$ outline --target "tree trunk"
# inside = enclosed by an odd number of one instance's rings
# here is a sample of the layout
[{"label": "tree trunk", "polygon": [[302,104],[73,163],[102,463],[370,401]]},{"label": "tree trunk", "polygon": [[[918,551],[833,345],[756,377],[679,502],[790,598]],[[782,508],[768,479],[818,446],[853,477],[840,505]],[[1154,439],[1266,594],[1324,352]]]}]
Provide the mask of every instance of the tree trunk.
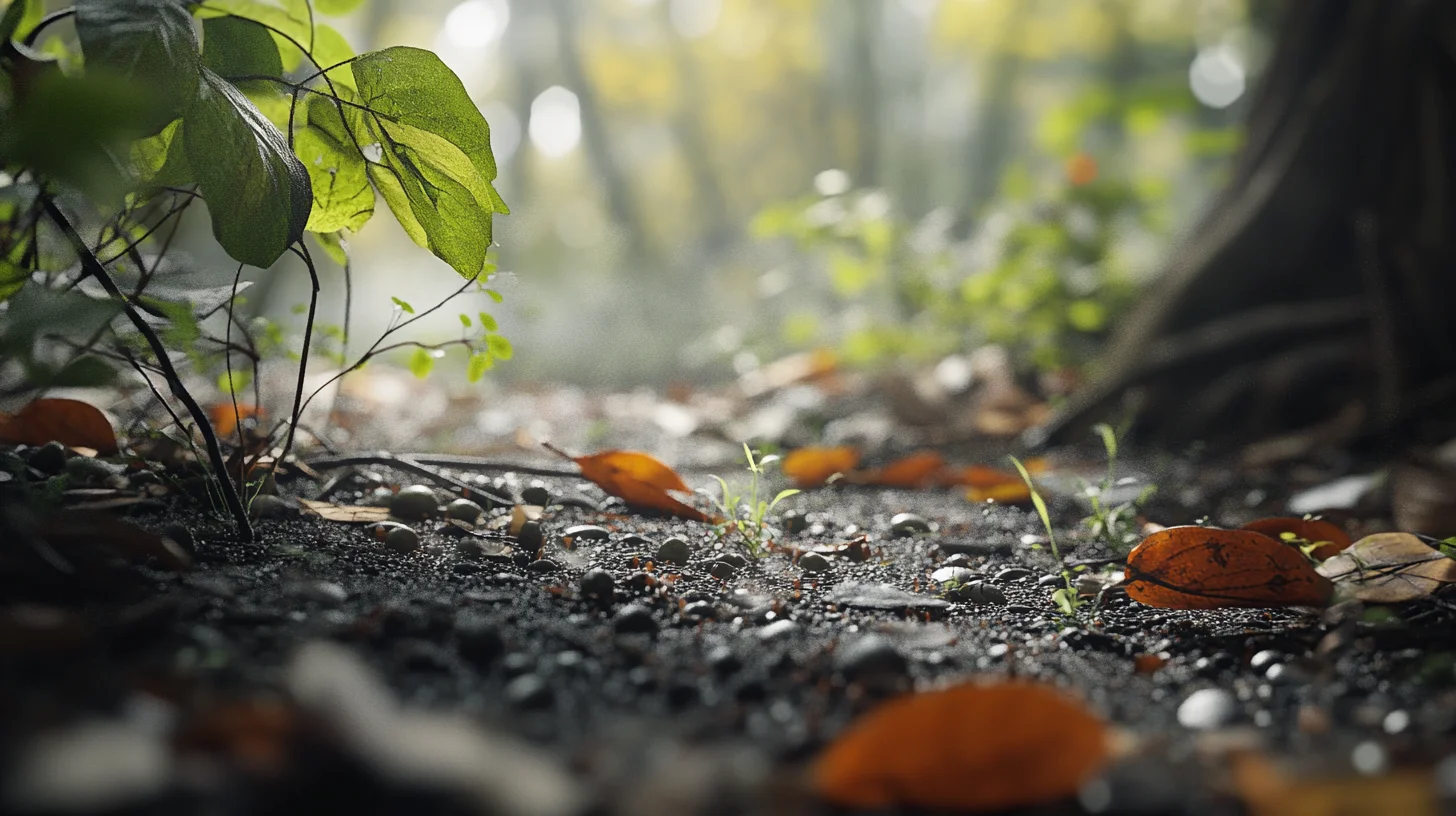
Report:
[{"label": "tree trunk", "polygon": [[1441,410],[1456,393],[1456,235],[1452,209],[1456,183],[1456,4],[1446,0],[1291,0],[1271,63],[1251,107],[1246,142],[1235,163],[1233,178],[1134,313],[1121,325],[1103,357],[1101,375],[1030,441],[1060,443],[1080,439],[1092,422],[1133,417],[1133,435],[1164,443],[1268,437],[1319,423],[1336,415],[1361,417],[1358,431],[1367,436],[1448,431],[1437,426],[1456,412]]}]

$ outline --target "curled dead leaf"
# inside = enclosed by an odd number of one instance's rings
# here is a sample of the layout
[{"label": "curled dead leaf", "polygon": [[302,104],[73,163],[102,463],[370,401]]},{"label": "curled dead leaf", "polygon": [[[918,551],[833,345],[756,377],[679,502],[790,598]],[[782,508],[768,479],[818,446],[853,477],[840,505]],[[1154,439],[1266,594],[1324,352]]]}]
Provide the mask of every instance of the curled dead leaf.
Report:
[{"label": "curled dead leaf", "polygon": [[812,771],[813,788],[820,797],[839,805],[869,810],[899,806],[960,811],[1002,810],[1070,797],[1105,765],[1111,753],[1104,723],[1053,687],[1029,683],[1007,682],[989,685],[970,684],[911,695],[888,702],[855,722],[816,759]]},{"label": "curled dead leaf", "polygon": [[847,480],[856,484],[913,489],[920,489],[939,482],[947,466],[941,455],[933,451],[918,451],[883,467],[848,473]]},{"label": "curled dead leaf", "polygon": [[860,457],[859,451],[851,447],[806,447],[789,452],[783,459],[781,465],[782,472],[799,488],[817,487],[825,484],[833,475],[851,472],[858,464]]},{"label": "curled dead leaf", "polygon": [[82,401],[58,398],[43,398],[32,401],[14,415],[0,415],[0,442],[14,444],[43,445],[54,440],[72,448],[92,448],[100,455],[111,455],[119,452],[118,444],[110,422],[99,409]]},{"label": "curled dead leaf", "polygon": [[391,519],[388,506],[346,506],[333,504],[329,502],[304,499],[298,499],[305,511],[329,521],[353,524],[366,524],[383,522]]},{"label": "curled dead leaf", "polygon": [[[1307,547],[1310,557],[1322,561],[1348,548],[1352,542],[1349,536],[1341,527],[1325,519],[1290,517],[1273,517],[1258,520],[1242,525],[1240,529],[1262,533],[1274,539]],[[1284,537],[1288,533],[1293,540]]]},{"label": "curled dead leaf", "polygon": [[690,489],[678,474],[659,460],[645,453],[633,451],[611,450],[587,456],[570,457],[580,468],[584,477],[596,484],[609,494],[624,500],[629,506],[656,510],[680,517],[700,521],[713,521],[710,516],[669,495],[669,491],[691,493]]},{"label": "curled dead leaf", "polygon": [[1318,567],[1318,572],[1334,582],[1341,596],[1353,598],[1370,603],[1397,603],[1427,596],[1444,585],[1456,582],[1456,561],[1431,547],[1411,533],[1381,533],[1362,538],[1345,551],[1327,560]]},{"label": "curled dead leaf", "polygon": [[1147,537],[1132,550],[1127,559],[1127,595],[1145,605],[1167,608],[1198,609],[1233,607],[1323,606],[1328,602],[1333,588],[1328,578],[1316,572],[1300,550],[1257,532],[1188,526],[1168,527]]}]

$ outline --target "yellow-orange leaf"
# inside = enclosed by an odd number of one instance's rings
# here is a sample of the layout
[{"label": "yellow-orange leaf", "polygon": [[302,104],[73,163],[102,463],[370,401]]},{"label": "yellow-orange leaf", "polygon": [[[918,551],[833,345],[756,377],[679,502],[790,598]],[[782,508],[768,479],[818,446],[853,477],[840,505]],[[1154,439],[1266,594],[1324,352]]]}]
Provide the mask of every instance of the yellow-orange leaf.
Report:
[{"label": "yellow-orange leaf", "polygon": [[893,699],[854,723],[819,756],[813,767],[812,785],[819,796],[835,804],[862,809],[909,807],[961,812],[1012,809],[1071,796],[1106,764],[1110,752],[1105,725],[1083,707],[1050,686],[1007,681],[992,685],[969,684]]},{"label": "yellow-orange leaf", "polygon": [[264,413],[261,407],[250,403],[240,403],[235,406],[230,402],[219,402],[209,407],[208,411],[210,420],[216,433],[223,437],[230,436],[236,433],[240,421],[256,417],[261,417]]},{"label": "yellow-orange leaf", "polygon": [[1259,532],[1278,540],[1283,540],[1283,534],[1292,534],[1294,538],[1313,544],[1319,544],[1310,551],[1310,556],[1317,560],[1323,561],[1350,547],[1352,540],[1342,528],[1327,520],[1290,517],[1273,517],[1258,520],[1242,525],[1241,529]]},{"label": "yellow-orange leaf", "polygon": [[935,451],[919,451],[882,467],[863,471],[857,471],[849,475],[849,480],[857,484],[914,489],[923,488],[939,480],[946,468],[945,460]]},{"label": "yellow-orange leaf", "polygon": [[630,506],[653,509],[692,520],[711,521],[709,516],[671,496],[668,491],[690,492],[689,488],[675,471],[659,460],[647,454],[633,451],[612,450],[586,456],[572,457],[580,468],[584,477],[595,483],[609,494],[622,499]]},{"label": "yellow-orange leaf", "polygon": [[1197,609],[1232,607],[1319,606],[1327,603],[1334,588],[1329,580],[1317,572],[1300,550],[1255,531],[1178,526],[1152,533],[1133,549],[1127,558],[1127,595],[1145,605],[1168,608]]},{"label": "yellow-orange leaf", "polygon": [[100,456],[118,453],[118,443],[110,423],[98,409],[87,403],[72,399],[44,398],[33,401],[14,415],[0,415],[0,442],[13,444],[42,445],[54,441],[73,448],[81,447],[95,449]]},{"label": "yellow-orange leaf", "polygon": [[846,473],[853,470],[859,462],[860,454],[854,447],[808,447],[795,450],[785,456],[781,464],[782,472],[799,487],[816,487],[824,484],[837,473]]}]

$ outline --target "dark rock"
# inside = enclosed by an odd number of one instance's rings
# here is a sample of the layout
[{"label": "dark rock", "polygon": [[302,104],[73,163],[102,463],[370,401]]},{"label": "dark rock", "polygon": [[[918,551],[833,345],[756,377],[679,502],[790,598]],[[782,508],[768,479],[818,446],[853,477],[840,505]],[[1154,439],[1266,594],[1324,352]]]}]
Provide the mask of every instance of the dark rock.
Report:
[{"label": "dark rock", "polygon": [[543,485],[536,484],[527,487],[521,491],[520,495],[521,501],[525,504],[541,507],[545,507],[551,504],[553,499],[551,492]]},{"label": "dark rock", "polygon": [[998,583],[1006,583],[1031,577],[1033,574],[1031,570],[1020,567],[1008,567],[1001,570],[994,575],[992,580]]},{"label": "dark rock", "polygon": [[616,587],[615,582],[610,573],[602,569],[591,569],[584,574],[580,580],[579,587],[582,596],[610,604],[614,598]]},{"label": "dark rock", "polygon": [[890,530],[893,537],[900,538],[921,535],[931,532],[932,528],[930,522],[921,516],[911,513],[905,512],[894,515],[890,523]]},{"label": "dark rock", "polygon": [[613,626],[615,631],[621,634],[656,634],[659,626],[650,609],[644,606],[633,604],[622,608],[614,617]]},{"label": "dark rock", "polygon": [[742,569],[748,565],[748,560],[745,556],[735,553],[728,553],[718,556],[717,561],[727,563],[737,569]]},{"label": "dark rock", "polygon": [[907,592],[889,584],[877,583],[844,582],[836,586],[826,597],[830,601],[854,608],[903,611],[943,611],[949,607],[949,603],[939,598]]},{"label": "dark rock", "polygon": [[47,476],[56,475],[65,469],[67,458],[65,447],[60,442],[52,441],[33,449],[29,452],[28,461],[29,465]]},{"label": "dark rock", "polygon": [[534,673],[525,673],[516,677],[505,686],[504,695],[509,704],[521,709],[532,710],[544,709],[551,706],[555,699],[555,692],[545,679]]},{"label": "dark rock", "polygon": [[420,548],[420,539],[418,534],[409,527],[401,525],[390,529],[385,538],[385,544],[394,551],[402,553],[411,553]]},{"label": "dark rock", "polygon": [[830,563],[828,559],[819,553],[813,552],[809,552],[800,556],[798,560],[798,566],[806,572],[816,573],[825,571],[830,568]]},{"label": "dark rock", "polygon": [[720,646],[711,651],[706,658],[707,663],[718,676],[729,676],[740,670],[743,665],[741,658],[730,648],[726,646]]},{"label": "dark rock", "polygon": [[544,546],[545,540],[544,530],[540,522],[535,520],[531,520],[523,523],[517,535],[517,541],[523,551],[533,554],[538,551]]},{"label": "dark rock", "polygon": [[655,553],[655,561],[681,567],[688,564],[691,556],[691,549],[687,542],[679,537],[670,537],[664,541]]},{"label": "dark rock", "polygon": [[1065,580],[1063,576],[1059,574],[1048,574],[1040,577],[1037,582],[1037,586],[1042,588],[1053,587],[1059,587],[1063,585]]},{"label": "dark rock", "polygon": [[473,524],[477,523],[484,514],[484,509],[478,504],[467,499],[460,498],[452,501],[446,506],[446,515],[450,518]]},{"label": "dark rock", "polygon": [[542,558],[531,562],[527,565],[527,569],[533,572],[545,574],[558,571],[560,567],[554,560]]},{"label": "dark rock", "polygon": [[681,609],[679,614],[684,620],[695,621],[712,620],[716,618],[717,613],[715,608],[711,603],[704,601],[699,601],[687,604]]},{"label": "dark rock", "polygon": [[[275,519],[292,518],[299,514],[298,509],[290,502],[277,496],[262,494],[254,497],[249,506],[249,515],[256,519]],[[77,461],[84,458],[70,460]]]},{"label": "dark rock", "polygon": [[737,571],[732,564],[724,560],[720,559],[712,564],[709,571],[712,576],[721,580],[728,580],[732,578]]},{"label": "dark rock", "polygon": [[389,506],[390,514],[402,519],[415,520],[423,520],[438,514],[439,503],[438,498],[433,489],[423,485],[412,485],[403,488],[390,499]]},{"label": "dark rock", "polygon": [[867,680],[898,678],[904,676],[908,670],[908,663],[905,657],[887,637],[873,635],[867,635],[837,649],[834,658],[834,669],[850,681],[863,682]]},{"label": "dark rock", "polygon": [[809,522],[807,516],[799,511],[794,510],[790,510],[781,515],[780,522],[780,526],[786,533],[795,534],[802,532],[809,528]]}]

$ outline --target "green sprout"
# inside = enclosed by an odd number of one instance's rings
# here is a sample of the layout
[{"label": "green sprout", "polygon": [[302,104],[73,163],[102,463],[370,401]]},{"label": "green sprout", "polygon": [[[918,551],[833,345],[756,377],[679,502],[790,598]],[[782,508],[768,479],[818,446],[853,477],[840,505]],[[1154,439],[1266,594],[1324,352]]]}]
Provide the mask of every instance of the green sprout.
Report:
[{"label": "green sprout", "polygon": [[1065,586],[1053,592],[1052,601],[1064,615],[1071,617],[1082,604],[1073,583],[1072,571],[1066,568],[1063,562],[1045,501],[1036,488],[1029,473],[1021,461],[1012,455],[1010,459],[1028,488],[1033,505],[1046,530],[1051,551],[1059,567]]},{"label": "green sprout", "polygon": [[721,497],[711,500],[724,521],[715,527],[720,539],[735,531],[739,533],[751,554],[756,557],[763,555],[771,534],[765,519],[781,501],[802,491],[792,488],[781,490],[770,500],[760,498],[761,481],[766,471],[766,466],[780,460],[775,453],[755,459],[754,451],[744,442],[744,449],[750,475],[750,486],[747,494],[741,494],[731,488],[725,480],[717,476],[712,476],[721,487]]}]

